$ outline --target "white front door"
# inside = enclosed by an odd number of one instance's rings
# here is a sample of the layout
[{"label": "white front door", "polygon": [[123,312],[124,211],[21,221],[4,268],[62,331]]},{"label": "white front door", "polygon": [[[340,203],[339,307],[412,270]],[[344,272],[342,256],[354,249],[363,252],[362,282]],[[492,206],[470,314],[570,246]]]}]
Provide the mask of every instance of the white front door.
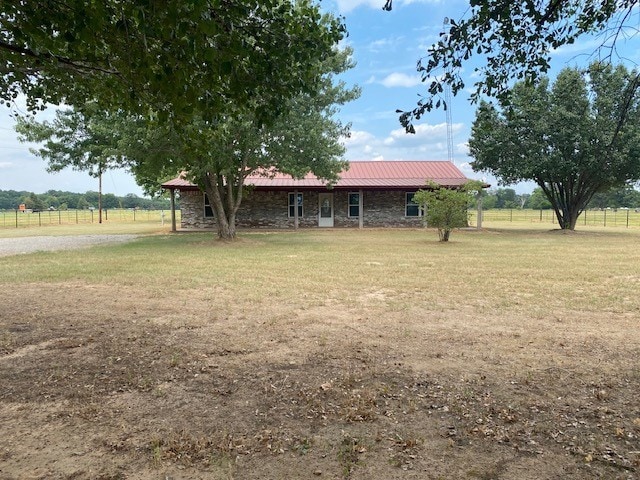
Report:
[{"label": "white front door", "polygon": [[319,193],[318,197],[319,205],[319,214],[318,227],[334,227],[333,202],[333,193]]}]

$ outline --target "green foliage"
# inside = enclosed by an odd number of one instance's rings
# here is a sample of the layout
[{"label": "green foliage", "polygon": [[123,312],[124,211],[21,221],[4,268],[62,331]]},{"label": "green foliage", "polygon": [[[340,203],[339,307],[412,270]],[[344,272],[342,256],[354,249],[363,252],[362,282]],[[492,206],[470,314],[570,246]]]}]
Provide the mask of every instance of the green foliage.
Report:
[{"label": "green foliage", "polygon": [[484,193],[482,203],[483,201],[483,209],[487,210],[492,209],[510,209],[523,208],[527,206],[529,199],[529,194],[516,194],[515,190],[510,188],[496,188],[488,191]]},{"label": "green foliage", "polygon": [[236,112],[213,123],[195,115],[192,121],[160,135],[170,139],[171,147],[150,156],[147,149],[130,149],[126,155],[132,160],[132,169],[139,183],[148,191],[157,188],[163,178],[183,172],[208,195],[214,210],[220,238],[231,239],[235,237],[235,216],[243,198],[245,178],[258,170],[268,176],[280,172],[300,178],[310,172],[329,182],[335,181],[339,172],[348,166],[343,159],[344,147],[339,139],[349,134],[349,125],[344,125],[333,117],[339,106],[358,97],[358,88],[347,89],[343,83],[335,81],[335,75],[351,67],[351,50],[334,51],[319,68],[323,73],[314,90],[293,97],[284,102],[282,114],[271,123],[262,123],[255,112]]},{"label": "green foliage", "polygon": [[538,210],[542,210],[551,209],[552,206],[545,194],[541,188],[538,187],[533,190],[531,195],[528,201],[527,207],[533,209]]},{"label": "green foliage", "polygon": [[40,211],[45,210],[48,208],[45,202],[35,194],[32,193],[27,196],[22,198],[22,201],[19,203],[24,203],[27,209],[31,209],[35,211]]},{"label": "green foliage", "polygon": [[593,197],[588,206],[591,209],[598,208],[602,209],[607,208],[640,208],[640,192],[629,185],[628,185],[603,192],[596,193]]},{"label": "green foliage", "polygon": [[615,43],[625,28],[630,27],[633,9],[637,6],[639,0],[567,0],[563,1],[547,0],[520,2],[509,0],[471,0],[470,12],[464,20],[445,19],[446,26],[440,34],[440,39],[428,49],[426,56],[417,63],[424,82],[428,82],[428,92],[413,110],[401,113],[401,122],[409,132],[413,130],[412,122],[434,108],[446,107],[444,100],[444,88],[448,85],[454,95],[465,90],[466,86],[462,76],[473,56],[482,56],[483,60],[475,70],[477,80],[470,100],[474,102],[485,96],[498,98],[501,102],[508,97],[513,80],[536,81],[549,70],[552,53],[561,46],[571,44],[583,34],[609,30],[600,47],[604,54],[599,57],[607,61],[616,54]]},{"label": "green foliage", "polygon": [[51,103],[82,107],[88,98],[95,100],[103,110],[116,111],[120,110],[146,115],[152,110],[160,119],[170,119],[177,124],[191,121],[194,112],[212,121],[234,109],[251,109],[263,122],[275,118],[282,110],[283,102],[295,95],[313,89],[321,76],[317,66],[332,54],[332,49],[346,32],[340,20],[323,14],[313,1],[245,0],[241,2],[181,0],[170,0],[160,3],[143,0],[105,0],[97,2],[70,0],[63,2],[18,2],[14,0],[0,0],[0,97],[9,104],[21,93],[26,95],[28,106],[32,109]]},{"label": "green foliage", "polygon": [[113,114],[100,110],[93,101],[83,105],[81,109],[73,110],[58,110],[53,121],[36,122],[32,117],[17,117],[15,128],[19,135],[18,139],[23,142],[44,143],[39,149],[31,148],[30,152],[48,161],[48,172],[58,172],[68,167],[78,171],[85,171],[93,177],[98,177],[108,169],[126,166],[126,160],[118,147],[122,131],[121,123],[127,118],[121,111]]},{"label": "green foliage", "polygon": [[496,209],[497,200],[497,196],[493,193],[491,192],[487,192],[485,196],[483,197],[482,202],[482,206],[483,210],[487,210]]},{"label": "green foliage", "polygon": [[425,221],[428,226],[437,228],[438,230],[440,241],[445,242],[449,240],[450,232],[455,228],[464,227],[468,225],[468,218],[467,209],[473,195],[482,192],[482,182],[474,181],[470,181],[459,189],[446,188],[432,182],[428,184],[428,189],[416,192],[413,198],[415,202],[421,205],[421,209],[424,213]]},{"label": "green foliage", "polygon": [[[104,11],[114,8],[123,11],[122,20],[127,25],[129,9],[134,4],[133,14],[136,21],[130,36],[150,40],[145,34],[149,28],[156,35],[169,37],[168,43],[153,55],[155,42],[133,59],[129,50],[125,53],[134,66],[109,59],[109,67],[118,73],[92,72],[86,76],[121,75],[120,67],[132,75],[130,85],[141,88],[140,103],[131,104],[128,91],[124,100],[118,84],[110,84],[113,92],[102,92],[103,84],[86,83],[91,103],[62,97],[76,109],[59,113],[58,122],[51,125],[21,119],[17,127],[25,140],[48,142],[37,153],[48,159],[51,170],[69,166],[96,174],[112,165],[129,167],[147,193],[157,193],[162,182],[184,172],[210,196],[221,238],[235,238],[235,215],[241,203],[245,178],[257,169],[269,174],[281,172],[300,177],[310,172],[332,183],[346,166],[341,138],[348,135],[350,127],[333,118],[338,106],[357,97],[360,91],[335,80],[335,75],[351,67],[350,51],[335,48],[345,29],[335,18],[321,15],[317,6],[308,1],[252,1],[217,9],[198,2],[170,2],[171,19],[158,11],[146,12],[149,4],[133,0],[105,3]],[[123,48],[118,38],[112,43],[100,44],[106,51]],[[179,42],[171,24],[182,21]],[[51,86],[49,100],[57,99],[58,91]],[[9,84],[9,88],[26,87],[20,81]],[[0,55],[12,55],[3,50],[0,41]],[[108,28],[97,35],[111,35]],[[78,65],[66,65],[73,73]],[[20,18],[30,26],[33,19]],[[45,62],[44,70],[56,67]]]},{"label": "green foliage", "polygon": [[552,87],[546,78],[537,83],[516,83],[508,101],[501,102],[499,111],[493,104],[482,102],[476,114],[469,145],[475,160],[472,164],[474,170],[492,172],[504,185],[526,180],[534,181],[549,200],[563,229],[574,229],[578,217],[595,194],[640,178],[640,102],[638,76],[621,66],[614,68],[596,63],[591,65],[586,76],[575,69],[563,69]]}]

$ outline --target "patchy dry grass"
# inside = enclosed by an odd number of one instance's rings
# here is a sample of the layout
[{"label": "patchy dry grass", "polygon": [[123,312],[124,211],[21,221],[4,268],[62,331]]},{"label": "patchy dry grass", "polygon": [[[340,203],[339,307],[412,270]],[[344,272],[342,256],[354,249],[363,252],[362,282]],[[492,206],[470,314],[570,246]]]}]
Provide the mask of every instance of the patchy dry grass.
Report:
[{"label": "patchy dry grass", "polygon": [[548,230],[457,231],[448,245],[437,242],[437,234],[418,230],[247,232],[234,244],[217,243],[210,234],[153,235],[124,245],[0,258],[3,273],[0,306],[0,478],[162,478],[201,479],[315,478],[526,479],[638,478],[640,470],[639,338],[640,232],[587,230],[568,235]]}]

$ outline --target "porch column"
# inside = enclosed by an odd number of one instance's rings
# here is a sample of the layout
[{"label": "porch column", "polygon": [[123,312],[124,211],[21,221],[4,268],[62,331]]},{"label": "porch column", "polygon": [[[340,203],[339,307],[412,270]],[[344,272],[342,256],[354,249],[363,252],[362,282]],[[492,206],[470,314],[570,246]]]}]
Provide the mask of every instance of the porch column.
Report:
[{"label": "porch column", "polygon": [[175,189],[171,189],[170,192],[170,198],[171,218],[172,232],[176,232],[177,231],[176,227],[176,223],[175,202]]},{"label": "porch column", "polygon": [[359,193],[359,217],[358,215],[359,221],[359,228],[362,229],[363,227],[363,211],[364,213],[363,204],[363,191],[361,188],[358,193]]},{"label": "porch column", "polygon": [[294,229],[298,229],[299,225],[298,210],[298,189],[294,190]]}]

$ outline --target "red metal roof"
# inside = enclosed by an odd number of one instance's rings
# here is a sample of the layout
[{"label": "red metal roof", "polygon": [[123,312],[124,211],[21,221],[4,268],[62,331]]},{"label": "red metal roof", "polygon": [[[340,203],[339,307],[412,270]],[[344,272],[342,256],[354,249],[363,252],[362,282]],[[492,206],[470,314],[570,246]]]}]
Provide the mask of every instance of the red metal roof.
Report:
[{"label": "red metal roof", "polygon": [[[345,189],[350,188],[419,188],[423,186],[430,180],[444,186],[460,186],[469,180],[453,163],[446,161],[352,161],[348,170],[341,172],[340,178],[333,188]],[[245,183],[260,189],[305,188],[326,188],[326,181],[320,180],[314,175],[310,173],[301,179],[295,179],[288,175],[278,173],[272,177],[257,175],[252,175],[248,177]],[[163,188],[184,190],[198,188],[183,178],[179,177],[163,184]]]},{"label": "red metal roof", "polygon": [[196,186],[192,184],[192,183],[181,177],[176,178],[166,182],[161,185],[162,188],[171,189],[179,189],[182,187],[192,188]]}]

